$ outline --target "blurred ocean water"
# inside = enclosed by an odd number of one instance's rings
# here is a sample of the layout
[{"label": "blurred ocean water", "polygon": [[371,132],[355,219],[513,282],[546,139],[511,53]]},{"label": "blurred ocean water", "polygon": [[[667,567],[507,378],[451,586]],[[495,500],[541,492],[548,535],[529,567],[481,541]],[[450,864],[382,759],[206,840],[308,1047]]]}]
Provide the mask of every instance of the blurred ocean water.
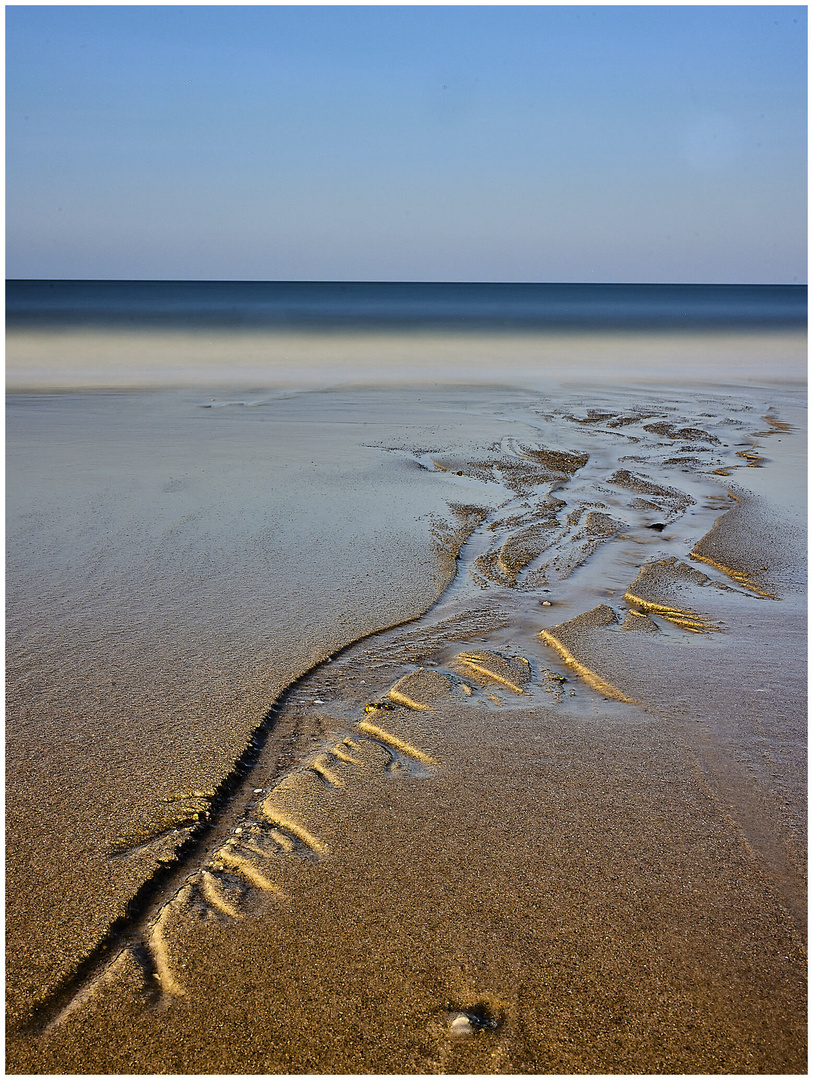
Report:
[{"label": "blurred ocean water", "polygon": [[138,328],[179,326],[262,327],[284,329],[409,330],[482,328],[507,331],[605,328],[690,330],[753,327],[804,327],[807,315],[807,287],[787,285],[743,285],[464,283],[158,281],[9,280],[6,289],[7,322],[10,327],[107,326]]},{"label": "blurred ocean water", "polygon": [[807,293],[805,285],[627,285],[466,283],[59,281],[12,280],[7,283],[6,387],[11,390],[190,386],[231,388],[316,387],[359,384],[496,383],[542,388],[564,382],[665,383],[805,382]]}]

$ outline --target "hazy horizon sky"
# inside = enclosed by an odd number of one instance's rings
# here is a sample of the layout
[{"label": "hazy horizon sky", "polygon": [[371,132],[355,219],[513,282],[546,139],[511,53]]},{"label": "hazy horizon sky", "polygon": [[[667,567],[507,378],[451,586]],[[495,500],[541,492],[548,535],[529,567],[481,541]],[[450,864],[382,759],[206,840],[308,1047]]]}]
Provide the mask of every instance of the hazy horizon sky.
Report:
[{"label": "hazy horizon sky", "polygon": [[807,274],[807,11],[805,6],[524,6],[520,7],[42,6],[11,5],[6,8],[7,277],[191,279],[662,282],[805,282]]}]

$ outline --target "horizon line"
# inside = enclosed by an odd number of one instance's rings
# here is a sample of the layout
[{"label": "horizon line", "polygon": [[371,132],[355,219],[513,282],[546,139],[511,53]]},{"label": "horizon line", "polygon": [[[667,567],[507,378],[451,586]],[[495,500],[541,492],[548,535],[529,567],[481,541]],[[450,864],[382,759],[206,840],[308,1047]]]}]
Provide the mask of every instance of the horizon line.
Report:
[{"label": "horizon line", "polygon": [[5,277],[6,283],[21,282],[134,283],[220,284],[224,283],[247,284],[306,284],[323,285],[327,284],[438,285],[569,285],[635,287],[655,286],[698,287],[705,288],[738,286],[745,287],[807,287],[808,281],[773,281],[767,282],[737,281],[715,282],[673,281],[616,281],[534,280],[438,279],[321,278],[194,278],[172,277],[167,278],[61,277]]}]

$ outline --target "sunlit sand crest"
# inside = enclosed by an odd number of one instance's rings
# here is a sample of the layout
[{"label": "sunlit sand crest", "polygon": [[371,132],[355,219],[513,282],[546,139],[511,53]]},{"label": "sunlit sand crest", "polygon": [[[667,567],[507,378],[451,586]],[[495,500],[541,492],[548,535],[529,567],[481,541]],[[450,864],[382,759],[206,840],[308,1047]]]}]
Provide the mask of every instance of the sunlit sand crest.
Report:
[{"label": "sunlit sand crest", "polygon": [[631,698],[579,661],[562,642],[557,639],[551,632],[545,630],[540,633],[540,638],[557,651],[567,665],[571,668],[592,688],[604,696],[629,704],[640,704],[636,699]]}]

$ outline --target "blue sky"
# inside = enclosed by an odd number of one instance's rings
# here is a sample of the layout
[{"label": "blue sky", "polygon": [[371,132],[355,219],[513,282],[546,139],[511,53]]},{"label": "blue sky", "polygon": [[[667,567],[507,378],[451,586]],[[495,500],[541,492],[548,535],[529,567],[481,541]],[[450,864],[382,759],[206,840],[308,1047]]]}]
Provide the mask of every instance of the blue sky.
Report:
[{"label": "blue sky", "polygon": [[415,280],[791,282],[806,280],[806,7],[769,6],[527,7],[13,6],[6,7],[7,277]]}]

